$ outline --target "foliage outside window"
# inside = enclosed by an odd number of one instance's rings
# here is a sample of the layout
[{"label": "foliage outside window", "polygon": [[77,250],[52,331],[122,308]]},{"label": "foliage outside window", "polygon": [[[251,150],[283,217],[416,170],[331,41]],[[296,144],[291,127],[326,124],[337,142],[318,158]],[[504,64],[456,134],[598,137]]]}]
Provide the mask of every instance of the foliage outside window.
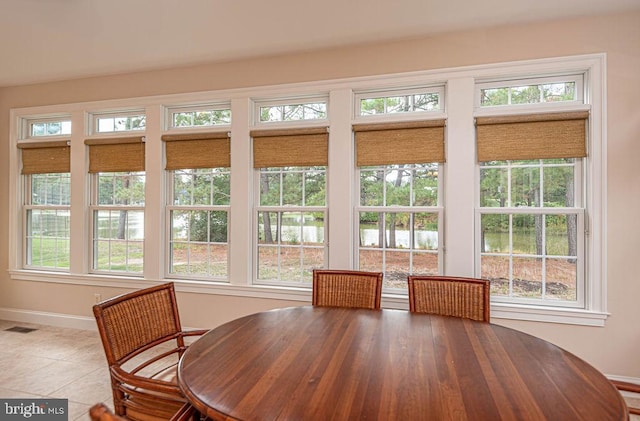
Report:
[{"label": "foliage outside window", "polygon": [[481,107],[523,105],[530,104],[575,102],[580,101],[581,97],[582,80],[581,76],[576,76],[569,78],[560,78],[541,80],[520,80],[516,82],[503,82],[482,84],[479,90]]},{"label": "foliage outside window", "polygon": [[583,222],[583,210],[576,198],[576,192],[580,191],[580,177],[575,177],[579,167],[577,159],[545,159],[547,160],[497,161],[482,163],[480,170],[480,223],[481,227],[480,250],[480,275],[491,280],[492,297],[531,300],[539,302],[564,301],[570,303],[578,303],[579,275],[583,259],[581,243],[583,239],[579,229]]},{"label": "foliage outside window", "polygon": [[176,170],[172,172],[171,205],[168,207],[171,221],[169,274],[173,276],[228,279],[228,219],[230,199],[230,175],[229,168],[209,168],[207,169],[192,169]]},{"label": "foliage outside window", "polygon": [[36,121],[28,122],[29,127],[28,134],[29,137],[35,137],[56,136],[67,135],[71,134],[71,121],[64,119],[54,119],[56,120]]},{"label": "foliage outside window", "polygon": [[257,277],[259,281],[274,281],[296,283],[309,283],[312,278],[312,269],[324,267],[325,257],[326,201],[326,167],[288,167],[264,168],[260,170],[260,197],[257,212],[258,235],[257,254]]},{"label": "foliage outside window", "polygon": [[173,108],[169,109],[171,127],[176,128],[201,127],[225,125],[231,124],[231,110],[228,106],[222,107],[212,107],[195,107]]},{"label": "foliage outside window", "polygon": [[121,114],[105,114],[95,115],[95,124],[94,131],[97,133],[124,132],[145,130],[146,126],[146,117],[144,114],[136,113],[125,113]]},{"label": "foliage outside window", "polygon": [[406,276],[413,274],[439,274],[439,239],[441,212],[439,208],[439,183],[438,179],[439,167],[437,163],[423,164],[391,165],[360,168],[359,242],[358,251],[359,270],[384,272],[384,287],[406,292]]},{"label": "foliage outside window", "polygon": [[287,101],[279,101],[267,103],[261,102],[257,103],[259,122],[262,123],[314,120],[320,120],[327,119],[327,100],[296,101],[291,102]]},{"label": "foliage outside window", "polygon": [[145,172],[102,172],[94,174],[95,187],[93,211],[93,270],[97,272],[120,272],[141,275],[143,270],[144,258],[143,248],[144,232],[144,198]]},{"label": "foliage outside window", "polygon": [[401,91],[398,90],[386,92],[382,91],[361,93],[356,95],[356,99],[357,107],[356,114],[360,116],[385,115],[391,114],[424,112],[435,111],[442,111],[442,106],[441,102],[442,94],[440,87],[436,89],[432,88],[428,89],[424,88]]},{"label": "foliage outside window", "polygon": [[32,174],[27,177],[27,190],[25,207],[26,217],[26,254],[25,265],[30,268],[58,270],[68,270],[70,262],[70,173],[46,173],[44,174]]}]

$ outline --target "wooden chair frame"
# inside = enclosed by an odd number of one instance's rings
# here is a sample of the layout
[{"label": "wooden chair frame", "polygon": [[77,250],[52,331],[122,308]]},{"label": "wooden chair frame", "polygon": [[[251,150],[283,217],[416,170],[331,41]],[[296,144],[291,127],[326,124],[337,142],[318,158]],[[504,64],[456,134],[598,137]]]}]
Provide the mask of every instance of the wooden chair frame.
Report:
[{"label": "wooden chair frame", "polygon": [[[141,371],[152,366],[156,372],[166,371],[173,374],[179,358],[186,349],[184,337],[203,335],[208,330],[182,331],[174,288],[172,282],[127,293],[104,301],[94,305],[93,309],[110,372],[115,413],[119,416],[135,419],[144,414],[144,418],[170,419],[187,402],[175,381],[175,375],[171,375],[171,380],[161,379],[154,375],[143,375]],[[156,371],[156,367],[161,360],[174,356],[175,363]],[[151,350],[162,350],[152,357],[139,361]]]},{"label": "wooden chair frame", "polygon": [[[620,391],[624,391],[633,393],[640,394],[640,385],[638,384],[623,381],[615,380],[610,380],[613,385]],[[640,415],[640,408],[638,407],[628,406],[629,414]]]},{"label": "wooden chair frame", "polygon": [[348,270],[339,270],[317,269],[313,271],[313,284],[312,305],[317,306],[363,308],[379,310],[381,306],[381,296],[383,276],[383,272],[372,272]]},{"label": "wooden chair frame", "polygon": [[487,279],[443,276],[416,276],[408,276],[408,284],[409,306],[411,312],[435,314],[467,318],[486,322],[490,322],[490,283]]}]

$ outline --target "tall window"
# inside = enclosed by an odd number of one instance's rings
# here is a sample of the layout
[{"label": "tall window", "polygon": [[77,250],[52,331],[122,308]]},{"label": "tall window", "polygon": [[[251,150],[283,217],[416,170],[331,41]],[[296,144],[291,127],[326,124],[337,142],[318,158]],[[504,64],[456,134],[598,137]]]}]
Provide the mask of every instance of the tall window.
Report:
[{"label": "tall window", "polygon": [[92,222],[92,271],[97,272],[119,272],[137,275],[142,275],[144,264],[143,242],[144,238],[144,211],[145,199],[144,146],[143,137],[88,139],[84,142],[89,146],[89,171],[92,175],[92,194],[91,198]]},{"label": "tall window", "polygon": [[[24,266],[33,269],[68,270],[70,265],[70,149],[67,141],[48,140],[35,143],[22,143],[18,145],[22,152],[22,173],[25,177],[24,208]],[[47,122],[42,125],[57,123]]]},{"label": "tall window", "polygon": [[169,175],[168,220],[170,224],[168,274],[173,277],[204,279],[228,279],[228,241],[230,198],[230,140],[227,132],[213,132],[170,135],[164,135],[166,155],[166,169]]},{"label": "tall window", "polygon": [[326,199],[326,175],[328,135],[326,126],[320,128],[253,131],[254,168],[259,171],[259,186],[255,217],[256,223],[257,249],[256,270],[258,282],[298,283],[311,281],[312,269],[325,267],[327,218]]},{"label": "tall window", "polygon": [[582,192],[584,176],[583,161],[586,156],[586,124],[589,112],[566,112],[560,113],[477,118],[478,158],[480,162],[480,206],[478,212],[480,234],[478,238],[479,270],[481,276],[491,279],[491,287],[493,299],[571,306],[582,306],[584,302],[584,222],[585,210]]},{"label": "tall window", "polygon": [[354,125],[360,190],[358,212],[358,267],[363,270],[384,272],[384,287],[406,292],[406,277],[412,274],[439,274],[441,248],[442,218],[442,209],[440,205],[440,190],[439,163],[444,162],[444,120]]}]

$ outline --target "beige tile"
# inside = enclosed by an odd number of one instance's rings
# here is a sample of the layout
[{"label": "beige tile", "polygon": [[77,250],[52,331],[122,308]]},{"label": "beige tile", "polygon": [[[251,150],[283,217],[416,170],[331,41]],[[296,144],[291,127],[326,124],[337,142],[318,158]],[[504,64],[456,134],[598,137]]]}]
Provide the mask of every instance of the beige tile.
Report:
[{"label": "beige tile", "polygon": [[87,365],[79,362],[71,362],[55,360],[50,360],[49,364],[39,368],[28,370],[22,370],[18,373],[15,372],[6,379],[5,385],[13,390],[26,391],[37,394],[50,396],[50,394],[74,381],[79,379],[96,369],[91,363]]},{"label": "beige tile", "polygon": [[112,396],[111,388],[107,369],[98,369],[64,386],[50,394],[52,397],[69,399],[70,402],[80,403],[90,405],[99,402],[111,402]]}]

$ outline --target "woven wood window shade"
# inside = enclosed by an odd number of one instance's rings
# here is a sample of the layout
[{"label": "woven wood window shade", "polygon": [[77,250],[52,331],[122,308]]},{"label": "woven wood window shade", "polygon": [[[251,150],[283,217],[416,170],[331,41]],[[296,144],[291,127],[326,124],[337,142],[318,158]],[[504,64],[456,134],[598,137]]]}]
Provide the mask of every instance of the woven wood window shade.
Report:
[{"label": "woven wood window shade", "polygon": [[89,146],[89,173],[108,172],[120,172],[145,171],[145,145],[143,136],[137,136],[135,137],[112,138],[100,139],[86,139],[85,144]]},{"label": "woven wood window shade", "polygon": [[328,132],[327,127],[319,127],[315,128],[270,130],[255,130],[250,132],[253,142],[253,164],[254,168],[299,166],[303,167],[312,166],[326,166],[328,162]]},{"label": "woven wood window shade", "polygon": [[444,135],[445,119],[436,120],[377,124],[366,124],[354,125],[356,148],[356,165],[361,166],[369,166],[399,164],[410,164],[434,162],[445,162]]},{"label": "woven wood window shade", "polygon": [[163,135],[161,140],[165,141],[166,159],[165,170],[174,170],[192,168],[205,168],[230,167],[230,140],[228,132],[212,132],[208,133],[187,134],[169,135]]},{"label": "woven wood window shade", "polygon": [[574,112],[476,118],[477,156],[479,162],[502,160],[553,159],[556,158],[579,158],[587,156],[586,141],[586,125],[589,115],[588,111]]},{"label": "woven wood window shade", "polygon": [[30,143],[22,143],[17,145],[22,151],[22,174],[32,174],[61,173],[70,172],[70,147],[66,139],[61,141],[57,141]]}]

